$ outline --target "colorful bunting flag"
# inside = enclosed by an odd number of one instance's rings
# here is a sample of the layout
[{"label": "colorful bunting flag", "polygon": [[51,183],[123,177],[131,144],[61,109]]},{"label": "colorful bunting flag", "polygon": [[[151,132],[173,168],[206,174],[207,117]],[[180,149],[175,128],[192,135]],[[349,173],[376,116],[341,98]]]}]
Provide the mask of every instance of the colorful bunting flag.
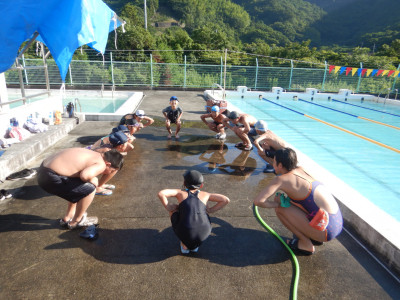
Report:
[{"label": "colorful bunting flag", "polygon": [[363,68],[361,72],[361,76],[364,76],[367,71],[367,69]]},{"label": "colorful bunting flag", "polygon": [[329,75],[332,71],[333,69],[334,71],[335,66],[334,65],[330,65],[329,68]]},{"label": "colorful bunting flag", "polygon": [[351,67],[347,67],[346,70],[346,77],[352,69]]},{"label": "colorful bunting flag", "polygon": [[393,76],[394,77],[398,77],[398,76],[400,72],[400,71],[396,71]]},{"label": "colorful bunting flag", "polygon": [[385,70],[378,70],[378,73],[377,71],[376,76],[380,76],[384,71]]},{"label": "colorful bunting flag", "polygon": [[370,75],[373,70],[374,69],[367,69],[366,75],[367,77],[370,76]]},{"label": "colorful bunting flag", "polygon": [[[354,74],[360,69],[358,68],[352,68],[352,76],[354,76]],[[347,74],[346,73],[346,75],[347,75]],[[358,73],[358,75],[359,75],[359,74]]]},{"label": "colorful bunting flag", "polygon": [[394,70],[390,70],[387,75],[389,78],[395,71]]},{"label": "colorful bunting flag", "polygon": [[379,71],[377,69],[373,69],[373,72],[372,70],[371,76],[375,76],[375,74]]},{"label": "colorful bunting flag", "polygon": [[383,70],[382,75],[381,73],[382,76],[386,75],[389,71],[390,70]]},{"label": "colorful bunting flag", "polygon": [[335,69],[334,74],[335,74],[342,68],[339,66],[335,66],[334,71]]},{"label": "colorful bunting flag", "polygon": [[346,69],[346,67],[340,67],[340,71],[339,75],[343,74],[343,73]]}]

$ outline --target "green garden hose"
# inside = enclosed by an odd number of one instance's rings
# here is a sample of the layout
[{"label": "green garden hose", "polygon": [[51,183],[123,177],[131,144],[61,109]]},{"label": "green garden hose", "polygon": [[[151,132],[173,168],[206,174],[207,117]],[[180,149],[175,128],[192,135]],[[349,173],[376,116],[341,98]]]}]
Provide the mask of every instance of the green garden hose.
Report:
[{"label": "green garden hose", "polygon": [[298,261],[295,255],[285,241],[283,241],[281,237],[270,227],[264,221],[259,214],[258,209],[258,207],[253,204],[253,211],[255,216],[257,220],[267,231],[273,235],[284,245],[291,255],[293,264],[294,265],[295,273],[293,282],[291,299],[297,299],[297,290],[298,286],[300,269]]}]

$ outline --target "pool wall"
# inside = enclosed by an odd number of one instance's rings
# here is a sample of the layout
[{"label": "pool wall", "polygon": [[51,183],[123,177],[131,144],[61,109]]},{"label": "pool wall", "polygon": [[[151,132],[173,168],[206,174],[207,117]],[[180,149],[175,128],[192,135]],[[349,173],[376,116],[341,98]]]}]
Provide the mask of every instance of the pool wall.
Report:
[{"label": "pool wall", "polygon": [[[368,199],[327,170],[319,165],[306,155],[297,149],[292,145],[288,144],[288,146],[294,149],[298,155],[299,164],[302,166],[316,178],[323,179],[324,184],[330,189],[340,205],[346,227],[350,227],[377,255],[386,265],[399,273],[400,271],[400,235],[398,234],[399,222],[379,208]],[[286,93],[280,88],[276,88],[269,92],[248,91],[246,87],[238,87],[237,91],[226,91],[227,97],[250,97],[254,99],[259,97],[271,99],[276,99],[276,97],[282,97],[279,99],[293,99],[294,96],[306,100],[320,100],[326,100],[330,97],[337,100],[356,99],[360,100],[362,97],[367,101],[383,101],[374,96],[362,94],[351,94],[347,89],[335,94],[316,93],[316,89],[310,89],[305,93]],[[222,90],[207,90],[203,93],[206,99],[218,100],[222,100]],[[228,109],[240,111],[240,109],[234,106],[228,100]]]},{"label": "pool wall", "polygon": [[[134,112],[138,107],[142,100],[143,100],[144,94],[143,92],[133,92],[129,93],[123,92],[104,92],[99,96],[110,97],[127,97],[127,99],[118,109],[115,113],[82,113],[84,120],[89,121],[120,121],[121,117],[126,114]],[[80,112],[76,114],[81,114]]]}]

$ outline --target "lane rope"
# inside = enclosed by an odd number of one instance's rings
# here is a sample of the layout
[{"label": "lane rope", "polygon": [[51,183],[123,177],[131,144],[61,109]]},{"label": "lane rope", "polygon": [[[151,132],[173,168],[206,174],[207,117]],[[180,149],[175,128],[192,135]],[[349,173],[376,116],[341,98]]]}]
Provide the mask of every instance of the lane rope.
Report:
[{"label": "lane rope", "polygon": [[332,101],[337,102],[344,104],[345,104],[361,108],[374,111],[390,115],[400,117],[400,115],[395,114],[386,112],[384,111],[379,110],[365,107],[359,105],[353,104],[346,102],[341,101],[334,99],[332,99]]},{"label": "lane rope", "polygon": [[302,115],[306,117],[322,123],[340,130],[353,135],[360,138],[375,144],[382,147],[386,148],[400,154],[400,150],[396,148],[387,145],[372,139],[361,135],[333,124],[319,119],[309,115],[299,112],[295,110],[282,105],[276,103],[265,98],[263,98],[263,100],[287,109],[296,113]]},{"label": "lane rope", "polygon": [[400,130],[400,127],[398,127],[388,124],[371,119],[366,118],[361,116],[359,116],[352,114],[339,110],[335,109],[319,104],[313,102],[307,101],[303,99],[299,99],[299,101],[314,105],[327,109],[335,111],[341,113],[357,118],[365,120],[371,122],[381,125]]},{"label": "lane rope", "polygon": [[284,245],[291,255],[291,258],[295,272],[294,277],[292,281],[292,286],[291,299],[296,300],[297,298],[297,293],[298,285],[300,274],[300,269],[298,261],[296,256],[287,244],[271,227],[266,224],[266,223],[261,217],[258,211],[258,207],[253,204],[253,212],[255,217],[260,224],[271,234],[276,238]]}]

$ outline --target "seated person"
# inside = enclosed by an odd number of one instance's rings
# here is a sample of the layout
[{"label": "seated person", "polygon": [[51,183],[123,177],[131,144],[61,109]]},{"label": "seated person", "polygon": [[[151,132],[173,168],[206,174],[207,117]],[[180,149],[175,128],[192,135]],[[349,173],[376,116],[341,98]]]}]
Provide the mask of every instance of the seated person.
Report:
[{"label": "seated person", "polygon": [[121,154],[114,149],[105,153],[101,153],[82,148],[69,148],[61,151],[45,159],[39,168],[37,177],[39,186],[48,193],[58,196],[68,201],[68,207],[65,215],[60,221],[60,225],[72,229],[89,226],[98,222],[97,217],[88,217],[86,212],[93,200],[98,182],[97,176],[111,173],[122,168],[123,162],[123,158]]},{"label": "seated person", "polygon": [[178,98],[176,96],[172,96],[170,99],[170,106],[169,106],[162,110],[162,112],[166,120],[165,122],[168,133],[168,139],[170,139],[172,135],[171,126],[171,124],[176,124],[176,128],[175,137],[176,139],[180,138],[178,134],[181,128],[181,118],[183,113],[182,109],[178,106],[179,104]]},{"label": "seated person", "polygon": [[[203,122],[209,127],[209,129],[217,133],[214,138],[221,139],[225,139],[226,137],[224,126],[224,120],[227,118],[222,114],[220,112],[220,108],[216,105],[211,107],[211,112],[206,114],[204,114],[200,117]],[[207,123],[206,119],[211,117],[212,121]]]},{"label": "seated person", "polygon": [[[297,166],[297,156],[295,151],[290,148],[282,148],[276,151],[273,162],[273,166],[278,176],[272,179],[266,188],[261,191],[256,197],[254,201],[254,205],[266,208],[274,208],[277,216],[284,226],[294,234],[294,238],[286,241],[289,247],[296,253],[300,255],[309,255],[313,254],[315,250],[314,245],[320,245],[324,242],[330,241],[339,235],[343,226],[343,221],[340,209],[335,199],[322,183],[313,178],[301,167]],[[275,196],[273,201],[269,200],[270,196]],[[288,196],[276,192],[280,190]]]},{"label": "seated person", "polygon": [[[199,190],[203,185],[203,177],[200,172],[194,170],[184,172],[184,180],[183,184],[186,189],[167,189],[161,190],[158,194],[160,201],[169,213],[173,229],[175,233],[181,241],[180,245],[182,254],[186,254],[190,252],[197,252],[200,245],[207,239],[211,232],[211,226],[210,219],[208,214],[215,212],[221,209],[230,202],[229,198],[220,194],[212,194]],[[176,197],[178,204],[171,203],[167,198]],[[207,205],[208,201],[217,202],[211,207]]]},{"label": "seated person", "polygon": [[255,128],[258,135],[253,142],[255,147],[256,147],[261,158],[267,162],[266,166],[263,172],[266,173],[274,173],[274,169],[272,165],[273,160],[276,150],[278,150],[285,147],[285,143],[283,140],[270,130],[269,130],[266,121],[260,120],[255,124]]},{"label": "seated person", "polygon": [[[141,129],[145,127],[149,126],[154,123],[153,119],[145,115],[145,112],[142,110],[137,110],[135,113],[127,114],[122,117],[119,125],[124,125],[128,127],[130,131],[131,136],[132,135],[136,133]],[[145,121],[145,123],[142,122]]]},{"label": "seated person", "polygon": [[248,151],[252,150],[252,146],[249,138],[249,134],[254,136],[257,135],[256,131],[254,127],[257,121],[256,117],[246,114],[240,114],[236,111],[232,111],[228,116],[228,119],[224,119],[224,125],[234,131],[237,136],[243,141],[235,145],[235,146],[244,150]]}]

